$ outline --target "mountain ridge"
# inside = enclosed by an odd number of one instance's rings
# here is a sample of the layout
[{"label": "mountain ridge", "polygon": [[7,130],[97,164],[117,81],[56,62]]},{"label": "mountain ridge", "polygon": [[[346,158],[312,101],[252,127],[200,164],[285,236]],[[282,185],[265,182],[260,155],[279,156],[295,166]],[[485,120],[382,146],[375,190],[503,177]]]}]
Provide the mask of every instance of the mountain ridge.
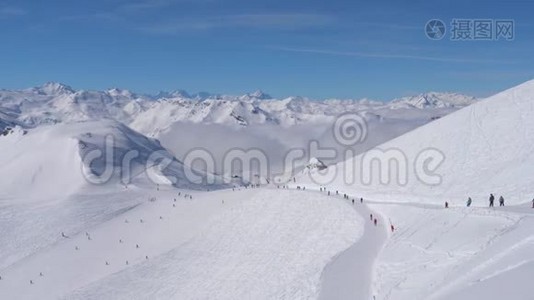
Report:
[{"label": "mountain ridge", "polygon": [[[0,129],[15,124],[26,127],[33,127],[43,124],[108,119],[113,119],[126,124],[145,123],[165,115],[174,120],[198,123],[220,123],[244,126],[267,123],[287,126],[325,119],[347,112],[388,109],[396,110],[403,109],[423,110],[428,109],[457,109],[474,103],[478,100],[473,97],[455,93],[442,93],[432,92],[410,97],[397,98],[389,102],[383,102],[366,99],[334,99],[314,100],[298,96],[277,99],[260,90],[238,96],[203,93],[191,94],[183,90],[176,90],[172,92],[161,92],[154,96],[139,94],[120,88],[113,88],[103,91],[77,90],[65,84],[49,81],[41,86],[20,90],[0,90]],[[5,116],[8,110],[9,117]],[[175,112],[170,115],[168,111]],[[142,130],[143,126],[137,128]]]}]

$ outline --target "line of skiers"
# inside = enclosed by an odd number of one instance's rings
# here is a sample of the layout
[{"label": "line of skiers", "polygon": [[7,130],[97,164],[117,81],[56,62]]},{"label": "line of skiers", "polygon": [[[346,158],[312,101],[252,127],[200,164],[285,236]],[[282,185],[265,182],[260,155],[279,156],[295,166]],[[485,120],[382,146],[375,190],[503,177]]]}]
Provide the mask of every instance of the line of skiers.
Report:
[{"label": "line of skiers", "polygon": [[[375,225],[373,226],[378,226],[378,220],[375,216],[374,218],[372,212],[370,215],[370,221]],[[391,223],[391,219],[390,222],[390,229],[392,233],[395,231],[395,226]]]},{"label": "line of skiers", "polygon": [[[375,218],[373,218],[373,214],[370,214],[370,217],[371,223],[372,221],[375,226],[378,226],[378,220],[375,216]],[[348,194],[343,194],[343,198],[347,200],[351,199],[352,204],[354,205],[355,204],[355,200],[353,197],[352,200]],[[320,187],[319,191],[322,192],[327,192],[327,193],[330,197],[330,191],[325,188],[327,187]],[[390,228],[391,232],[394,232],[395,230],[395,226],[391,223],[391,219],[390,221]],[[360,199],[360,203],[363,203],[364,200],[362,196]],[[339,191],[336,190],[336,195],[339,195]]]}]

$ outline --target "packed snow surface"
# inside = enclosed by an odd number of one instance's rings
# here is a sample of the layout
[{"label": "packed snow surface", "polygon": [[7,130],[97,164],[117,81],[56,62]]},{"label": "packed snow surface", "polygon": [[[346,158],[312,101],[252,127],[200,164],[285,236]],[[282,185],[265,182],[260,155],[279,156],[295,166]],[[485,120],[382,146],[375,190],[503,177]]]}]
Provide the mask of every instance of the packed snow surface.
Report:
[{"label": "packed snow surface", "polygon": [[[205,298],[232,299],[240,298],[257,299],[273,298],[284,299],[316,298],[319,292],[321,272],[328,262],[337,254],[356,242],[363,232],[362,227],[363,221],[352,207],[341,201],[336,201],[319,194],[263,189],[243,189],[238,191],[224,191],[195,194],[192,200],[178,196],[176,191],[138,191],[158,200],[130,199],[131,195],[102,195],[89,199],[72,199],[67,203],[54,205],[57,214],[63,215],[64,226],[52,228],[40,226],[50,222],[28,214],[41,212],[27,205],[19,208],[24,211],[22,218],[8,217],[1,228],[12,228],[11,222],[21,222],[27,231],[19,231],[20,249],[32,246],[33,241],[21,237],[33,235],[33,231],[50,231],[58,238],[41,247],[39,252],[9,263],[4,262],[1,271],[0,298],[5,299],[97,299],[198,299]],[[111,210],[109,219],[89,222],[90,218],[79,219],[77,214],[70,212],[77,208],[91,215],[96,208],[94,202]],[[121,210],[103,201],[103,197],[130,204]],[[18,206],[14,203],[10,210],[17,211]],[[61,230],[69,237],[61,238]]]}]

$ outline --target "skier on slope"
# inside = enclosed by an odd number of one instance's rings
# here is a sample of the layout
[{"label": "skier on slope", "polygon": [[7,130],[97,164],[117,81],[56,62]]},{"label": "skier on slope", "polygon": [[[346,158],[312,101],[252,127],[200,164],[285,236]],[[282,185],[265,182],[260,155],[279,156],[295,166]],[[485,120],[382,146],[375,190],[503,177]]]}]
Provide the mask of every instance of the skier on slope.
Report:
[{"label": "skier on slope", "polygon": [[470,207],[472,203],[472,200],[470,196],[467,201],[467,207]]},{"label": "skier on slope", "polygon": [[445,208],[448,208],[449,206],[449,204],[446,200],[445,204]]},{"label": "skier on slope", "polygon": [[374,225],[377,226],[377,219],[375,217],[374,221]]},{"label": "skier on slope", "polygon": [[501,195],[499,199],[499,202],[500,206],[505,206],[504,201],[505,203],[503,196]]},{"label": "skier on slope", "polygon": [[493,194],[490,194],[489,201],[489,207],[494,207],[494,202],[495,198]]},{"label": "skier on slope", "polygon": [[534,198],[532,201],[532,208],[534,208]]}]

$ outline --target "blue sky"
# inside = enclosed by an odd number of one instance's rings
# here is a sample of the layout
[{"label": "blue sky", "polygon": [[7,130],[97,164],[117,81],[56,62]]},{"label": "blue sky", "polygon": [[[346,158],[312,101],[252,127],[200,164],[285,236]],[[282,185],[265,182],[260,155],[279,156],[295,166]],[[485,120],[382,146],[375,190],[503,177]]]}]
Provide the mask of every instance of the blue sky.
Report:
[{"label": "blue sky", "polygon": [[[493,1],[439,1],[403,0],[389,1],[241,0],[164,0],[20,1],[0,1],[0,88],[23,88],[51,81],[63,82],[79,89],[101,89],[119,87],[145,93],[152,93],[162,90],[184,89],[190,92],[206,91],[218,93],[239,94],[260,89],[278,97],[300,95],[316,98],[370,98],[383,100],[428,91],[452,91],[484,96],[534,78],[534,21],[532,17],[534,2],[527,0]],[[435,18],[443,20],[449,28],[453,18],[488,19],[513,19],[515,23],[515,39],[511,41],[450,41],[450,32],[440,41],[431,40],[426,37],[424,27],[427,21]]]}]

